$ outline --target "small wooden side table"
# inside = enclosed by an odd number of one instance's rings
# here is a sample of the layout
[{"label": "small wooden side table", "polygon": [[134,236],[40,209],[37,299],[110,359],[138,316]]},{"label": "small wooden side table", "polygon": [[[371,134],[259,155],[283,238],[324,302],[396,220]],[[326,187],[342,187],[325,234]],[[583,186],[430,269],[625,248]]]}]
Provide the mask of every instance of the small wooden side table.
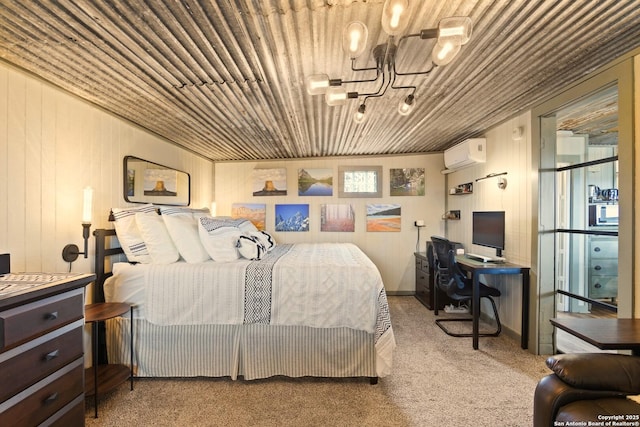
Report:
[{"label": "small wooden side table", "polygon": [[550,321],[552,325],[569,333],[603,350],[631,350],[634,355],[640,355],[640,319],[597,318],[552,318]]},{"label": "small wooden side table", "polygon": [[[98,394],[107,392],[112,390],[128,379],[130,379],[130,389],[133,390],[133,306],[127,303],[97,303],[85,305],[85,323],[92,323],[92,341],[93,345],[92,358],[93,362],[91,368],[86,369],[85,374],[85,396],[94,396],[94,404],[95,418],[98,418]],[[130,313],[130,323],[131,327],[130,336],[130,354],[131,358],[129,367],[119,364],[106,364],[98,365],[98,323],[125,314],[128,310]]]}]

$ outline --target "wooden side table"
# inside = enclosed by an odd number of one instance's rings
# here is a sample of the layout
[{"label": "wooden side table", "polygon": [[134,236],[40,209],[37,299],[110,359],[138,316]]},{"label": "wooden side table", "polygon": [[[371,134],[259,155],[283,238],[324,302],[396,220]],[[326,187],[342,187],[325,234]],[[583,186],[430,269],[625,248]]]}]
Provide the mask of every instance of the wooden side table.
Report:
[{"label": "wooden side table", "polygon": [[[87,369],[85,373],[85,396],[94,396],[94,404],[95,418],[98,418],[98,394],[107,392],[112,390],[128,379],[130,379],[130,389],[133,391],[133,306],[127,303],[97,303],[85,305],[85,319],[86,323],[92,323],[92,338],[93,348],[92,361],[93,359],[92,367]],[[130,366],[118,364],[106,364],[98,365],[98,323],[125,314],[128,310],[130,313],[130,323],[131,327],[130,336]]]}]

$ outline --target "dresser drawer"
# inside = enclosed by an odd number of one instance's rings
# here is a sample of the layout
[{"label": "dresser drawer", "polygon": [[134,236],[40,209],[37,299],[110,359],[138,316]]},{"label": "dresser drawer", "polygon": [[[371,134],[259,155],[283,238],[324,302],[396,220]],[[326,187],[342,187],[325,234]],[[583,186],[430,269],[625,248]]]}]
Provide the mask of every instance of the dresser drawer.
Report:
[{"label": "dresser drawer", "polygon": [[592,239],[590,242],[590,253],[591,257],[602,258],[617,258],[618,254],[618,242],[615,238],[613,239]]},{"label": "dresser drawer", "polygon": [[424,293],[426,292],[430,292],[429,286],[428,275],[424,271],[416,269],[416,278],[415,280],[416,292],[420,292]]},{"label": "dresser drawer", "polygon": [[84,303],[84,294],[82,289],[73,291],[58,295],[0,312],[0,352],[66,324],[83,317]]},{"label": "dresser drawer", "polygon": [[591,298],[616,298],[618,295],[618,276],[597,276],[595,275],[590,277],[589,296]]},{"label": "dresser drawer", "polygon": [[429,264],[428,260],[424,259],[416,258],[416,269],[421,270],[427,272],[429,271]]},{"label": "dresser drawer", "polygon": [[79,396],[83,396],[84,374],[83,357],[65,367],[2,404],[0,404],[0,425],[13,426],[34,426],[40,424],[52,415],[59,411]]},{"label": "dresser drawer", "polygon": [[594,275],[614,276],[618,276],[618,259],[602,258],[595,258],[591,260],[590,269],[590,274]]},{"label": "dresser drawer", "polygon": [[46,425],[49,427],[81,427],[85,425],[85,402],[84,395],[81,395],[65,406],[48,420]]},{"label": "dresser drawer", "polygon": [[0,376],[2,383],[0,390],[0,402],[4,401],[78,358],[83,356],[83,326],[76,326],[69,331],[57,330],[41,338],[52,337],[46,341],[23,351],[17,351],[27,346],[20,346],[7,353],[17,353],[0,363]]}]

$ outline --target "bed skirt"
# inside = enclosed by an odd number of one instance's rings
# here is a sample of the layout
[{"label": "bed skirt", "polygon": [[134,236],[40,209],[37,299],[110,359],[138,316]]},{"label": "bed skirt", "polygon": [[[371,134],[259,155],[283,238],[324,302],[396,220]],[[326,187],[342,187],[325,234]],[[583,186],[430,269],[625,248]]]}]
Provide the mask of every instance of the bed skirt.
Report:
[{"label": "bed skirt", "polygon": [[[134,362],[136,375],[142,377],[230,377],[235,380],[239,377],[250,380],[281,375],[291,377],[377,377],[375,335],[347,328],[322,329],[302,326],[278,326],[258,324],[240,325],[201,325],[167,326],[155,325],[143,319],[134,319]],[[106,321],[108,358],[110,363],[130,364],[130,319],[118,317]]]}]

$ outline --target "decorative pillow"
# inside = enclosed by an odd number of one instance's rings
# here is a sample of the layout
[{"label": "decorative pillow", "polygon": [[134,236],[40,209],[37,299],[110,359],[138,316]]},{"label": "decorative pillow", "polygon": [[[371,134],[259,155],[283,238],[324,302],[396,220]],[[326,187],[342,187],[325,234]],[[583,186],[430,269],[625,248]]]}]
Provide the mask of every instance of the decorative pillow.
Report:
[{"label": "decorative pillow", "polygon": [[223,222],[228,226],[236,227],[240,229],[241,231],[246,233],[251,232],[256,232],[258,231],[254,224],[250,220],[243,218],[235,218],[220,216],[216,217],[213,217],[215,220]]},{"label": "decorative pillow", "polygon": [[182,258],[188,263],[200,263],[210,259],[210,257],[201,242],[198,229],[198,218],[208,213],[208,209],[198,210],[170,207],[172,208],[161,208],[161,217],[173,242]]},{"label": "decorative pillow", "polygon": [[123,250],[129,262],[151,263],[152,259],[143,240],[137,225],[135,217],[136,213],[141,213],[157,215],[155,207],[151,204],[147,204],[138,207],[124,208],[112,208],[112,212],[115,219],[115,227],[118,239]]},{"label": "decorative pillow", "polygon": [[237,219],[233,220],[238,222],[237,228],[238,227],[241,231],[246,232],[257,232],[258,230],[255,226],[251,221],[246,219],[239,218]]},{"label": "decorative pillow", "polygon": [[207,208],[199,208],[201,209],[184,207],[169,206],[165,206],[160,208],[161,215],[189,214],[195,216],[206,216],[210,214],[209,209]]},{"label": "decorative pillow", "polygon": [[260,230],[262,231],[248,232],[249,236],[257,237],[262,244],[265,248],[267,252],[270,252],[276,245],[275,239],[268,232]]},{"label": "decorative pillow", "polygon": [[177,261],[180,255],[169,234],[161,216],[156,214],[151,215],[139,212],[135,214],[136,223],[154,264],[170,264]]},{"label": "decorative pillow", "polygon": [[241,235],[238,239],[237,244],[238,250],[243,257],[252,260],[260,260],[267,252],[265,247],[262,243],[258,237],[254,236],[245,235]]},{"label": "decorative pillow", "polygon": [[201,217],[198,223],[200,239],[205,250],[214,261],[223,262],[235,261],[240,257],[237,246],[238,238],[244,233],[237,227],[232,225],[226,220],[221,220],[210,217]]}]

